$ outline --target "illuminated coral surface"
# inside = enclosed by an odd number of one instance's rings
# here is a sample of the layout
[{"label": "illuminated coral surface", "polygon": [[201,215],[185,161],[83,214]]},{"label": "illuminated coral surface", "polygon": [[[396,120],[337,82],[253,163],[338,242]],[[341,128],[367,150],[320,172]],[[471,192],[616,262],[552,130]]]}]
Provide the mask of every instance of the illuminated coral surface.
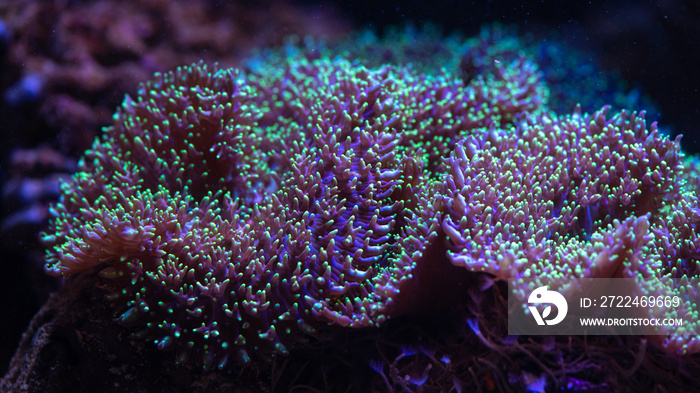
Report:
[{"label": "illuminated coral surface", "polygon": [[[522,57],[492,66],[466,79],[445,69],[428,74],[408,66],[388,65],[370,68],[339,58],[317,58],[302,53],[289,58],[278,58],[249,71],[198,64],[157,75],[117,109],[113,122],[80,161],[78,173],[61,185],[61,200],[52,210],[51,226],[42,239],[48,247],[47,273],[57,276],[97,273],[96,283],[108,290],[107,298],[118,314],[117,321],[164,350],[173,350],[179,362],[192,362],[207,369],[274,359],[322,336],[329,327],[357,328],[380,326],[395,317],[433,312],[465,303],[476,272],[497,281],[509,278],[546,276],[564,281],[572,277],[695,277],[697,273],[700,215],[698,204],[697,164],[683,159],[679,138],[673,141],[645,122],[643,112],[612,112],[606,107],[588,115],[578,108],[564,115],[548,109],[549,90],[537,65]],[[672,336],[657,345],[671,352],[699,353],[697,335]],[[478,324],[468,327],[481,336]]]}]

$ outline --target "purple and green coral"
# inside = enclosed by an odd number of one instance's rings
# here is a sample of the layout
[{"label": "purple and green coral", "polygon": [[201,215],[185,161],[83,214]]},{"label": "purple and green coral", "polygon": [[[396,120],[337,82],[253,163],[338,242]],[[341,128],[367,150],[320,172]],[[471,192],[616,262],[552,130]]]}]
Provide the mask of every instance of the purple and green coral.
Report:
[{"label": "purple and green coral", "polygon": [[[248,71],[196,65],[161,74],[141,86],[136,96],[126,98],[109,126],[79,164],[79,172],[61,186],[61,201],[53,208],[51,224],[42,241],[49,247],[46,271],[53,275],[94,274],[117,313],[117,321],[164,350],[173,350],[179,362],[191,362],[207,369],[270,361],[325,335],[330,328],[374,328],[402,315],[418,315],[457,307],[473,294],[471,277],[479,273],[496,280],[545,275],[562,281],[574,277],[696,277],[700,250],[697,163],[683,160],[679,139],[672,141],[658,132],[656,124],[646,125],[643,112],[610,113],[607,107],[588,115],[578,108],[570,114],[555,114],[548,105],[549,89],[537,65],[524,56],[478,68],[478,74],[388,65],[369,68],[344,59],[295,54],[287,58],[279,56]],[[671,352],[700,353],[698,336],[671,336],[659,346]],[[478,325],[467,326],[480,336]]]}]

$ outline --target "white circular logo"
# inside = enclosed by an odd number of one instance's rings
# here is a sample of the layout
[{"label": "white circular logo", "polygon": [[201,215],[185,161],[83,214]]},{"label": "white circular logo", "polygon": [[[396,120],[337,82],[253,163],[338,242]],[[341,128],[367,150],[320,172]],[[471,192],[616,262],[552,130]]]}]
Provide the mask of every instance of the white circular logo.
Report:
[{"label": "white circular logo", "polygon": [[[528,308],[535,319],[538,325],[555,325],[561,322],[566,316],[568,309],[568,305],[566,299],[561,294],[556,291],[551,291],[547,289],[547,286],[541,286],[533,291],[529,296],[528,303],[531,304]],[[547,319],[550,315],[552,311],[552,305],[556,306],[557,310],[556,318],[551,319]],[[536,305],[540,304],[549,304],[543,311],[541,316]]]}]

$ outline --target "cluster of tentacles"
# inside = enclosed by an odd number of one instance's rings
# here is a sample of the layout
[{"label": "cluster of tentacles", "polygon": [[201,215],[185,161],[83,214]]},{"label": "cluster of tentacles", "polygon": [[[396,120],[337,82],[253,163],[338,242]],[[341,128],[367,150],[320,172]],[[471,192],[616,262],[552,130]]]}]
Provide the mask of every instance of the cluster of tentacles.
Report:
[{"label": "cluster of tentacles", "polygon": [[[608,118],[605,108],[593,114],[556,115],[547,111],[547,89],[535,65],[521,58],[465,80],[444,71],[436,75],[421,74],[409,67],[387,66],[370,69],[343,60],[305,59],[272,62],[251,73],[199,64],[158,75],[119,107],[112,124],[86,154],[73,178],[61,186],[62,201],[53,208],[51,226],[42,239],[48,247],[47,273],[58,276],[97,272],[121,323],[164,350],[174,349],[181,362],[191,360],[205,368],[224,368],[233,358],[243,363],[287,354],[292,347],[321,335],[326,327],[374,327],[398,315],[428,313],[463,302],[467,272],[482,272],[499,279],[533,276],[649,277],[697,275],[699,210],[696,183],[684,181],[692,169],[682,161],[679,145],[645,124],[643,114],[623,112]],[[696,352],[700,350],[694,337],[666,341],[668,348]]]}]

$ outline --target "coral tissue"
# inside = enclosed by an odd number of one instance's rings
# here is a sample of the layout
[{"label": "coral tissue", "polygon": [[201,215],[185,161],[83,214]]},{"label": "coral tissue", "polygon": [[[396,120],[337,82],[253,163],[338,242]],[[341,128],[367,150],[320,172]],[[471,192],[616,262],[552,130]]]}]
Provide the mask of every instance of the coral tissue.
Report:
[{"label": "coral tissue", "polygon": [[[108,290],[107,298],[118,313],[117,321],[164,350],[173,350],[180,362],[192,361],[208,369],[284,355],[295,346],[318,335],[330,325],[349,328],[375,326],[397,315],[424,313],[461,300],[466,289],[459,284],[466,272],[481,272],[497,279],[539,276],[563,280],[572,277],[677,277],[697,275],[699,213],[696,183],[686,181],[694,167],[683,161],[678,142],[661,135],[655,123],[647,127],[643,113],[602,109],[589,115],[576,108],[563,116],[548,110],[548,89],[537,66],[523,59],[498,64],[465,80],[446,71],[425,74],[410,67],[386,65],[371,69],[345,60],[299,57],[264,63],[254,71],[225,69],[199,64],[154,76],[134,97],[126,97],[109,126],[80,162],[78,172],[61,186],[61,201],[51,210],[52,222],[42,240],[49,248],[46,272],[56,276],[96,273],[95,282]],[[670,337],[660,345],[672,351],[699,352],[696,336]]]}]

